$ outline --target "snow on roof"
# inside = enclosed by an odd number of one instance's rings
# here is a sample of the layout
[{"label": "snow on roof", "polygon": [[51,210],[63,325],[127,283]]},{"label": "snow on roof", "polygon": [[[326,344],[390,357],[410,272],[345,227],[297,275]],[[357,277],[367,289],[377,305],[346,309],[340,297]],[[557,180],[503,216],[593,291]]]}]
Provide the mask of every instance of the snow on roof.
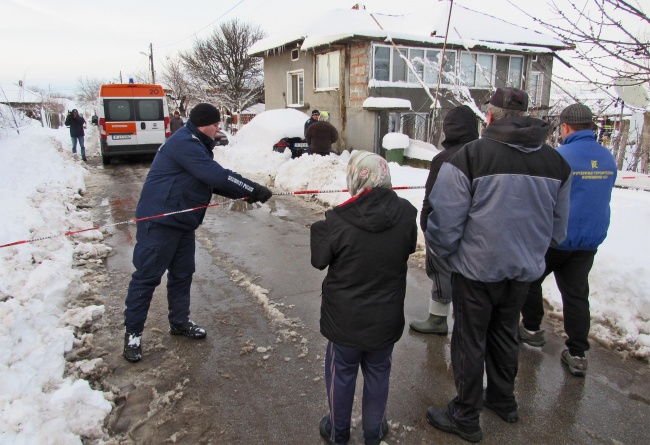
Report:
[{"label": "snow on roof", "polygon": [[256,114],[254,115],[260,114],[260,113],[265,111],[265,104],[263,103],[259,103],[251,105],[242,111],[241,110],[241,114]]},{"label": "snow on roof", "polygon": [[[424,2],[420,9],[401,15],[391,15],[371,12],[367,10],[343,9],[335,9],[306,26],[302,32],[296,30],[290,34],[274,35],[256,42],[248,51],[249,55],[259,56],[294,42],[302,42],[300,48],[304,51],[357,37],[383,40],[389,43],[393,40],[442,45],[444,39],[449,7],[447,2]],[[480,45],[497,50],[528,50],[532,52],[550,52],[554,49],[567,48],[566,44],[555,38],[464,7],[456,4],[452,10],[450,29],[447,44],[460,45],[470,48]]]},{"label": "snow on roof", "polygon": [[40,103],[44,101],[41,95],[26,88],[23,88],[15,84],[0,84],[0,102],[5,103]]},{"label": "snow on roof", "polygon": [[368,109],[396,109],[411,110],[411,104],[410,100],[402,99],[398,98],[376,97],[370,97],[365,99],[363,103],[363,108]]}]

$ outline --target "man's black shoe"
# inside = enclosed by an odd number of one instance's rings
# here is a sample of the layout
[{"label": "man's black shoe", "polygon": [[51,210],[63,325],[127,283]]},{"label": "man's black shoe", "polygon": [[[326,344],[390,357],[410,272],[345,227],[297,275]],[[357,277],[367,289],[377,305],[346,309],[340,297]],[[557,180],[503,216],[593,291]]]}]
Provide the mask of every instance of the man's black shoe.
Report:
[{"label": "man's black shoe", "polygon": [[442,431],[455,434],[467,441],[475,443],[480,441],[482,438],[482,432],[480,428],[473,430],[469,430],[463,429],[452,420],[449,415],[447,409],[430,406],[427,411],[426,417],[429,423],[436,428]]},{"label": "man's black shoe", "polygon": [[185,336],[189,338],[196,339],[201,339],[205,338],[207,334],[205,329],[202,328],[195,324],[191,320],[185,323],[175,324],[170,323],[170,333],[173,335],[180,335]]},{"label": "man's black shoe", "polygon": [[141,345],[142,333],[130,333],[126,332],[124,339],[124,347],[123,354],[124,358],[130,362],[139,362],[142,358],[142,347]]},{"label": "man's black shoe", "polygon": [[487,399],[485,390],[484,389],[483,398],[483,406],[491,410],[497,414],[501,419],[508,423],[516,423],[518,420],[518,411],[516,410],[508,412],[500,410],[491,404]]}]

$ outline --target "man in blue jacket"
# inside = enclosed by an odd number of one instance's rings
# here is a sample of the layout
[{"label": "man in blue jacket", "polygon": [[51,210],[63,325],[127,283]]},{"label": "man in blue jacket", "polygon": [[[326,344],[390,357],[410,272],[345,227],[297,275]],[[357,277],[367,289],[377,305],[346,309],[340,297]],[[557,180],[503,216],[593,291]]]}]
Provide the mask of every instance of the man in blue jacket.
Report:
[{"label": "man in blue jacket", "polygon": [[[267,201],[273,194],[269,189],[224,168],[213,159],[214,138],[219,129],[220,113],[214,106],[203,102],[192,109],[187,124],[174,133],[165,144],[160,147],[145,181],[136,210],[137,226],[136,243],[133,255],[133,263],[136,269],[132,276],[125,302],[125,335],[123,356],[130,362],[140,361],[142,357],[142,333],[154,291],[161,281],[163,275],[167,270],[168,317],[171,335],[180,335],[195,339],[206,338],[206,331],[190,321],[190,289],[195,266],[195,231],[202,222],[206,208],[171,214],[209,205],[213,193],[230,198],[245,198],[251,203]],[[170,214],[163,217],[155,217],[162,214]]]},{"label": "man in blue jacket", "polygon": [[561,359],[573,376],[585,376],[587,369],[586,353],[589,349],[588,335],[590,326],[589,293],[588,275],[592,267],[597,248],[606,237],[610,221],[610,200],[617,173],[617,166],[611,153],[597,142],[592,130],[593,118],[591,110],[585,105],[577,103],[564,108],[560,116],[560,132],[564,143],[557,151],[568,161],[573,173],[570,200],[570,212],[566,239],[560,245],[549,248],[545,256],[546,267],[543,276],[531,284],[527,299],[522,309],[522,323],[520,327],[520,340],[533,346],[545,345],[544,332],[540,328],[544,313],[542,294],[542,282],[553,271],[563,301],[564,329],[568,336],[565,343],[567,348],[562,352]]}]

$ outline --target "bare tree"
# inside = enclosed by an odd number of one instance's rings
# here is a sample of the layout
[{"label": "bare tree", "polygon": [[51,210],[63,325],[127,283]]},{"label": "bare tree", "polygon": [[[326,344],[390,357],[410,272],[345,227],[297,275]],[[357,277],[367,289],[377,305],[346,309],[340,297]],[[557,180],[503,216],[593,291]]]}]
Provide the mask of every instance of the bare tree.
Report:
[{"label": "bare tree", "polygon": [[545,21],[526,13],[531,18],[574,47],[577,58],[593,68],[606,79],[600,82],[590,78],[589,83],[598,83],[609,86],[618,78],[631,79],[639,84],[650,81],[650,44],[647,37],[650,29],[650,19],[637,0],[551,0],[549,4],[551,11],[555,14],[555,19]]},{"label": "bare tree", "polygon": [[262,63],[259,58],[252,58],[248,56],[247,51],[255,42],[265,37],[265,33],[259,27],[238,20],[234,19],[223,23],[205,40],[195,42],[193,49],[180,55],[184,65],[193,79],[196,87],[203,92],[204,98],[215,101],[232,111],[239,111],[260,100],[263,90],[263,72]]},{"label": "bare tree", "polygon": [[162,81],[173,91],[173,95],[172,99],[175,100],[175,107],[177,107],[181,115],[185,117],[190,100],[196,99],[192,82],[183,66],[182,61],[179,56],[172,58],[167,58],[167,62],[163,64]]},{"label": "bare tree", "polygon": [[77,96],[77,100],[81,103],[86,104],[93,104],[97,102],[99,94],[100,86],[105,83],[103,80],[95,78],[78,78]]}]

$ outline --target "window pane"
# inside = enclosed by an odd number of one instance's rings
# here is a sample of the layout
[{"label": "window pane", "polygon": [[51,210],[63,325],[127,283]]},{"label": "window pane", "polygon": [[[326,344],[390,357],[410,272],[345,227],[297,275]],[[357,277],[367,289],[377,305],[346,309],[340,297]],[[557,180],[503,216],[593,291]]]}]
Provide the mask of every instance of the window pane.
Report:
[{"label": "window pane", "polygon": [[[444,68],[443,73],[448,73],[453,74],[455,73],[456,57],[456,51],[446,51],[445,54]],[[454,83],[452,78],[445,80],[443,77],[443,83]]]},{"label": "window pane", "polygon": [[316,74],[317,82],[316,87],[318,88],[329,87],[328,68],[328,55],[317,55],[316,60],[316,69],[317,73]]},{"label": "window pane", "polygon": [[497,56],[496,70],[495,87],[506,87],[508,79],[509,56]]},{"label": "window pane", "polygon": [[[424,79],[425,83],[430,84],[437,84],[438,80],[438,74],[439,60],[438,58],[442,51],[434,50],[427,50],[426,55],[424,75]],[[444,84],[444,78],[443,81]]]},{"label": "window pane", "polygon": [[303,73],[289,73],[289,83],[288,88],[289,88],[287,101],[288,105],[302,105],[304,102],[304,77]]},{"label": "window pane", "polygon": [[135,120],[131,112],[131,100],[125,99],[105,99],[104,103],[104,107],[106,116],[106,121],[110,122],[113,121],[120,121]]},{"label": "window pane", "polygon": [[[392,81],[394,82],[407,80],[406,73],[406,64],[404,60],[400,56],[400,54],[397,49],[393,49],[392,72]],[[401,53],[406,56],[408,54],[408,50],[405,48],[400,48]]]},{"label": "window pane", "polygon": [[461,55],[460,78],[462,85],[471,86],[475,86],[475,75],[476,69],[474,61],[471,55],[464,51]]},{"label": "window pane", "polygon": [[163,106],[161,99],[136,99],[136,119],[142,121],[158,121],[164,119]]},{"label": "window pane", "polygon": [[390,51],[391,51],[389,47],[375,47],[374,62],[374,79],[378,80],[389,81],[390,79]]},{"label": "window pane", "polygon": [[521,88],[522,78],[523,61],[523,57],[510,57],[510,64],[508,85],[517,88]]},{"label": "window pane", "polygon": [[339,52],[329,53],[329,87],[339,87],[339,71],[340,57]]},{"label": "window pane", "polygon": [[[424,50],[420,49],[410,49],[409,52],[409,60],[420,79],[422,79],[424,75]],[[419,83],[417,78],[409,68],[408,79],[409,83]]]},{"label": "window pane", "polygon": [[476,82],[476,87],[486,87],[490,86],[492,78],[493,61],[494,57],[491,55],[482,54],[478,54],[477,59],[479,65],[481,70],[477,69]]}]

